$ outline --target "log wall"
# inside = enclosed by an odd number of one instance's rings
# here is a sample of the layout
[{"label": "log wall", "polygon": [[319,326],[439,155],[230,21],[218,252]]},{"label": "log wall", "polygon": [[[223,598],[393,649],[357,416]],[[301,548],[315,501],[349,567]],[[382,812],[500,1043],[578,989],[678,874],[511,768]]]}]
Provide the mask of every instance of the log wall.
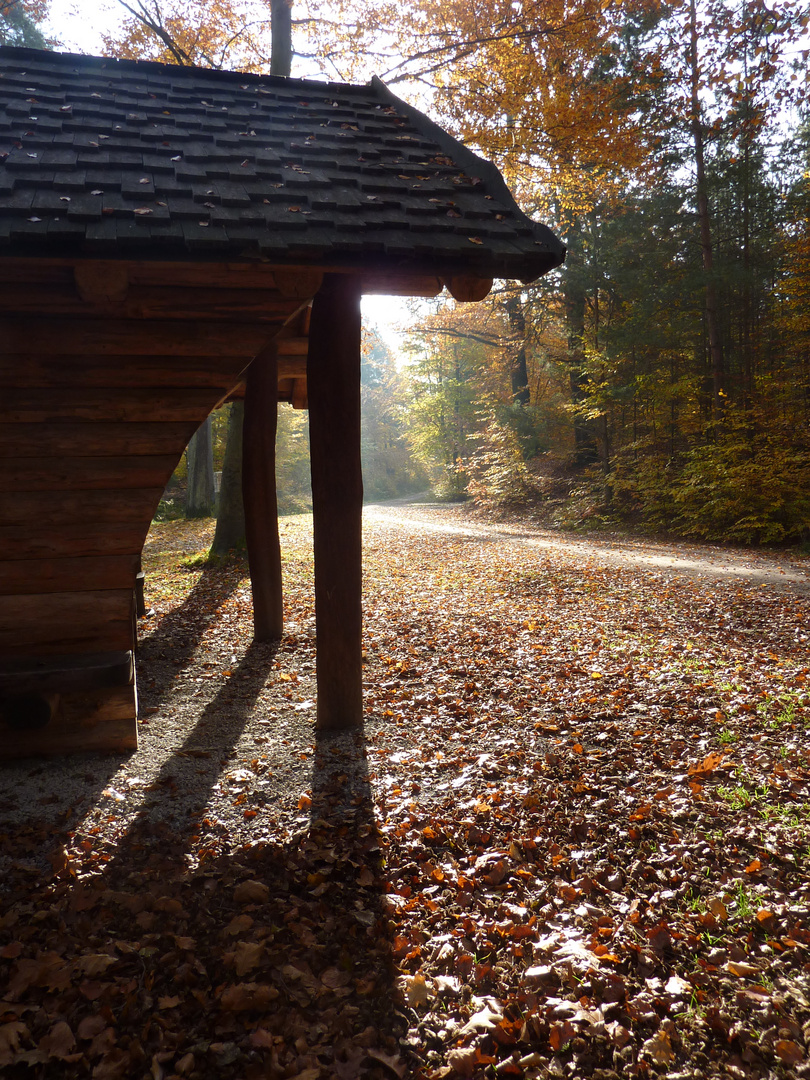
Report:
[{"label": "log wall", "polygon": [[[122,750],[135,747],[137,702],[134,678],[125,686],[92,686],[47,698],[58,701],[46,726],[26,728],[15,708],[15,671],[34,669],[48,658],[68,668],[71,657],[135,649],[133,586],[143,542],[162,493],[188,441],[205,417],[233,391],[254,356],[288,324],[295,327],[319,282],[311,273],[280,275],[261,267],[72,264],[64,260],[0,261],[0,757],[94,749]],[[297,373],[285,368],[291,397]]]}]

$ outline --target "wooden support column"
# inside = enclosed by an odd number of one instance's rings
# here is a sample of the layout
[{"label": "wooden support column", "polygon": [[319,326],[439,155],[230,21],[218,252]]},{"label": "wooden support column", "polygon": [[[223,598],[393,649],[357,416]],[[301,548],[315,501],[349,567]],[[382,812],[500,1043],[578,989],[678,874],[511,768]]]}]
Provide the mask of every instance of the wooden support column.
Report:
[{"label": "wooden support column", "polygon": [[278,380],[277,345],[271,344],[254,359],[247,371],[244,403],[242,485],[245,520],[245,533],[253,600],[254,639],[261,642],[281,639],[283,632],[282,578],[277,505],[275,463],[275,449],[277,426]]},{"label": "wooden support column", "polygon": [[360,451],[360,380],[361,326],[359,282],[350,276],[327,275],[312,304],[307,371],[314,529],[314,550],[317,650],[317,729],[322,730],[348,730],[362,725],[362,649],[361,645],[362,535],[362,481]]}]

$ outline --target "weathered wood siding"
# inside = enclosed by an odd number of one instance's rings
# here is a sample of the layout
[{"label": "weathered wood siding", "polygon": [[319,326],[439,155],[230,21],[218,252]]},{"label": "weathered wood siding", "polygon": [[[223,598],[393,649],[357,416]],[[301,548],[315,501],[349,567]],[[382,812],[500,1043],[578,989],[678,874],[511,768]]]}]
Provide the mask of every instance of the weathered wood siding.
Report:
[{"label": "weathered wood siding", "polygon": [[[233,391],[253,357],[307,304],[297,281],[282,292],[272,271],[252,267],[79,264],[78,270],[68,261],[0,260],[0,662],[33,665],[44,658],[135,649],[134,583],[143,542],[162,493],[190,437],[207,415]],[[85,749],[123,749],[136,746],[136,694],[134,681],[124,687],[105,687],[61,695],[53,720],[36,732],[0,726],[0,756]],[[14,688],[11,675],[0,698],[0,715]],[[283,371],[294,386],[301,362]]]}]

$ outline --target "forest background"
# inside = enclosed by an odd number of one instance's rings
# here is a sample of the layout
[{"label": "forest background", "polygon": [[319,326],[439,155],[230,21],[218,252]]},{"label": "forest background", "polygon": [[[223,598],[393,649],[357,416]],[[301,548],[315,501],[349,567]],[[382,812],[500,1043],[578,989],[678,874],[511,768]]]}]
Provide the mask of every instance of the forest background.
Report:
[{"label": "forest background", "polygon": [[[497,163],[524,208],[557,231],[569,248],[565,266],[535,284],[497,283],[488,300],[469,306],[446,300],[414,306],[403,344],[394,351],[373,328],[367,331],[363,375],[363,466],[367,499],[387,499],[429,486],[445,498],[470,498],[490,512],[517,513],[566,527],[621,522],[670,534],[753,543],[810,541],[810,136],[807,70],[810,5],[802,0],[610,0],[415,0],[407,6],[380,0],[109,0],[122,17],[103,45],[107,54],[270,72],[274,33],[292,38],[292,74],[360,81],[375,73],[478,152]],[[277,480],[282,511],[297,512],[309,501],[306,415],[281,407]],[[0,41],[41,45],[47,0],[0,0]],[[223,413],[214,415],[210,439],[187,456],[208,463],[201,491],[188,490],[190,513],[209,512],[214,468],[222,469],[229,425]]]}]

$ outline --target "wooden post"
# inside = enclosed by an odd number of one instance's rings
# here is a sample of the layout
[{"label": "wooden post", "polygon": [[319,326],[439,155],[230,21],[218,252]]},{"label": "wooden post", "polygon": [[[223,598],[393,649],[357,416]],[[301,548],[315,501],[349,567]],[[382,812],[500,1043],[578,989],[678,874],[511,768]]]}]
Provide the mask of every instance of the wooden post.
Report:
[{"label": "wooden post", "polygon": [[282,577],[277,506],[275,466],[275,448],[277,425],[278,381],[277,345],[272,344],[254,359],[247,371],[244,407],[242,465],[242,486],[245,520],[245,533],[253,599],[254,639],[259,642],[281,639],[283,632]]},{"label": "wooden post", "polygon": [[314,533],[315,596],[317,643],[317,729],[322,730],[345,730],[362,726],[362,648],[361,644],[362,538],[362,479],[360,453],[360,372],[361,338],[360,287],[357,280],[347,275],[327,275],[312,304],[307,371]]}]

